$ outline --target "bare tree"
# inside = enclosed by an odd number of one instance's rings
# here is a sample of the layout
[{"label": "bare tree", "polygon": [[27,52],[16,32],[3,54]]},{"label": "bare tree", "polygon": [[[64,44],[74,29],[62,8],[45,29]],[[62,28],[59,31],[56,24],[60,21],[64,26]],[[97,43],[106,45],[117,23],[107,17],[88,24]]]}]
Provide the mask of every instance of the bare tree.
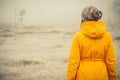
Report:
[{"label": "bare tree", "polygon": [[19,13],[19,22],[21,26],[23,26],[24,14],[25,16],[26,12],[23,8]]}]

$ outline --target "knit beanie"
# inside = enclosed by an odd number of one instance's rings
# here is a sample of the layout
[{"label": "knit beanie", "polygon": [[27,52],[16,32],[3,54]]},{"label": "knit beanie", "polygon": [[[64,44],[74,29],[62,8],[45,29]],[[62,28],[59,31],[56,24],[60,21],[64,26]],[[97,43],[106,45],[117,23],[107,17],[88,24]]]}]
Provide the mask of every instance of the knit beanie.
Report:
[{"label": "knit beanie", "polygon": [[94,6],[91,6],[87,7],[83,9],[81,15],[83,23],[85,21],[99,21],[97,20],[101,19],[102,15],[102,12],[95,7]]}]

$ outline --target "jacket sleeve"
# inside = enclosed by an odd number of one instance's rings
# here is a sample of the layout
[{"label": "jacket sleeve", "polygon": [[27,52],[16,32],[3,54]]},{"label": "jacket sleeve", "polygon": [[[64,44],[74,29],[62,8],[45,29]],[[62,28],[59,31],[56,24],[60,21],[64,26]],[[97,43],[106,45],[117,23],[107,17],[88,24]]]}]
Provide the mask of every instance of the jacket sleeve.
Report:
[{"label": "jacket sleeve", "polygon": [[106,64],[108,72],[109,78],[109,80],[117,80],[116,77],[116,57],[115,56],[113,44],[112,37],[110,35],[110,40],[107,52],[105,59]]},{"label": "jacket sleeve", "polygon": [[76,33],[73,38],[72,44],[69,57],[68,61],[68,65],[67,72],[66,80],[75,80],[76,74],[79,66],[80,58],[79,44],[78,38],[78,34]]}]

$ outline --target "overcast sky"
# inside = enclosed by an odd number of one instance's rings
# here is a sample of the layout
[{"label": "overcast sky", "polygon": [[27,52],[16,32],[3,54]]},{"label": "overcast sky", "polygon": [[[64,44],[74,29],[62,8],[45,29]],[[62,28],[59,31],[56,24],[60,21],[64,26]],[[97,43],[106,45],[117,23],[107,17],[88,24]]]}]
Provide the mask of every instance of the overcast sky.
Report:
[{"label": "overcast sky", "polygon": [[105,20],[106,21],[111,19],[111,21],[113,17],[111,16],[112,12],[112,4],[114,0],[109,1],[107,0],[0,0],[0,22],[9,23],[15,23],[15,17],[17,22],[20,17],[19,14],[22,9],[24,9],[26,13],[24,16],[24,21],[23,19],[24,24],[42,25],[59,25],[64,24],[62,25],[72,24],[76,24],[76,25],[80,23],[81,17],[81,12],[84,7],[93,5],[100,9],[103,13],[103,20]]}]

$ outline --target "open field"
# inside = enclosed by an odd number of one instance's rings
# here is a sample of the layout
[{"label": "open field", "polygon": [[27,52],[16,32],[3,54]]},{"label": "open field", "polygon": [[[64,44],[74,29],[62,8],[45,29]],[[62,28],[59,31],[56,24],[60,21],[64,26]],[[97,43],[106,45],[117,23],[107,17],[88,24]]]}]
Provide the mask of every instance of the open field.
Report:
[{"label": "open field", "polygon": [[[67,60],[71,43],[72,37],[74,33],[76,30],[72,28],[56,27],[35,27],[31,26],[27,27],[4,27],[0,26],[0,80],[65,80],[66,71],[67,67]],[[111,32],[114,37],[113,37],[115,45],[115,47],[117,58],[117,66],[118,78],[120,78],[120,35],[119,29],[112,29],[113,32]]]}]

